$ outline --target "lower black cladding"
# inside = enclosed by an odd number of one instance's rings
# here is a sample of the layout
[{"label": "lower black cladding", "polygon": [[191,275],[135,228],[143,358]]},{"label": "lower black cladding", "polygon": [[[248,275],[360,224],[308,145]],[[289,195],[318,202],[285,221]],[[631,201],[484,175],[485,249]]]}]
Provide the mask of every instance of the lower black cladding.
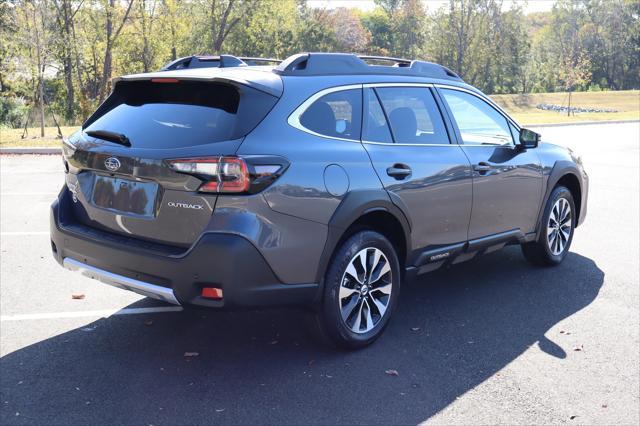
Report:
[{"label": "lower black cladding", "polygon": [[[137,242],[124,243],[118,239],[102,238],[90,228],[74,224],[68,206],[69,197],[63,191],[59,199],[54,202],[51,208],[51,240],[56,249],[52,254],[61,265],[66,257],[97,268],[137,280],[173,289],[176,298],[182,304],[192,304],[217,308],[236,308],[311,304],[319,287],[316,283],[302,284],[282,284],[257,249],[247,240],[239,235],[224,233],[204,233],[190,249],[178,253],[163,246]],[[223,299],[218,301],[201,297],[202,287],[214,287],[223,289]]]}]

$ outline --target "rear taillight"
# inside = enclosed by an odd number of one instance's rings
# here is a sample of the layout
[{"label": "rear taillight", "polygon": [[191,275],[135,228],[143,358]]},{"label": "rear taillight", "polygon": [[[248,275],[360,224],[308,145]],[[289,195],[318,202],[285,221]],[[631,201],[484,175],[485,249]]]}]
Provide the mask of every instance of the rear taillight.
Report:
[{"label": "rear taillight", "polygon": [[197,191],[213,193],[239,193],[258,192],[276,179],[284,170],[288,164],[282,159],[278,157],[274,164],[255,163],[255,159],[262,159],[271,157],[253,157],[246,159],[239,157],[222,156],[220,157],[213,157],[178,159],[168,161],[169,166],[177,172],[193,175],[204,181]]}]

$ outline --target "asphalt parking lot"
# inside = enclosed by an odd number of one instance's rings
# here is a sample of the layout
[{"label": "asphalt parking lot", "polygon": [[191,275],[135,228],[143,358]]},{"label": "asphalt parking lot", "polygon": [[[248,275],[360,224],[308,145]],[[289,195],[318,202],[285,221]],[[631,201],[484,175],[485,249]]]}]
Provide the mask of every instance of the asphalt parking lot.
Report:
[{"label": "asphalt parking lot", "polygon": [[[587,221],[577,230],[569,256],[560,267],[545,269],[529,266],[516,246],[425,276],[421,281],[404,285],[398,310],[384,336],[370,348],[355,352],[332,351],[311,339],[303,325],[304,313],[296,310],[221,312],[197,310],[178,311],[163,304],[67,272],[56,264],[49,251],[48,208],[64,180],[59,156],[1,156],[0,161],[0,257],[0,424],[197,424],[201,423],[368,424],[496,424],[638,424],[640,420],[639,166],[640,127],[638,123],[552,127],[540,129],[545,139],[570,146],[581,154],[591,180]],[[85,294],[84,300],[71,299],[73,293]],[[384,373],[396,369],[398,376]]]}]

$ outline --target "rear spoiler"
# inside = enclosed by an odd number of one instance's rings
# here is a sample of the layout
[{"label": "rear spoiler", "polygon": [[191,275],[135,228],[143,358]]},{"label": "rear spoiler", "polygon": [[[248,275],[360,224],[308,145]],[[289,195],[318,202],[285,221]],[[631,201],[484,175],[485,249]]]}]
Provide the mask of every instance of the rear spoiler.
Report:
[{"label": "rear spoiler", "polygon": [[237,85],[243,85],[263,92],[276,97],[280,97],[283,92],[283,86],[281,78],[273,73],[247,68],[249,67],[241,67],[237,68],[202,68],[189,70],[163,71],[151,73],[130,75],[119,77],[113,79],[114,87],[120,82],[125,81],[139,81],[159,79],[175,79],[179,81],[191,81],[216,82]]}]

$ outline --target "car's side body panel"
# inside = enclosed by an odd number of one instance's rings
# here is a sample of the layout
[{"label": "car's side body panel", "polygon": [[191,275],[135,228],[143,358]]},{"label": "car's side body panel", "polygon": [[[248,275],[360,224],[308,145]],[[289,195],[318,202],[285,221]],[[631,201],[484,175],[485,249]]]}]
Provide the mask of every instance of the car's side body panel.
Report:
[{"label": "car's side body panel", "polygon": [[542,170],[538,156],[534,150],[525,150],[515,146],[463,146],[462,147],[472,165],[483,163],[489,164],[490,171],[473,171],[473,211],[469,228],[469,239],[481,238],[485,236],[516,229],[526,233],[534,231],[537,218],[537,208],[540,204],[542,189]]},{"label": "car's side body panel", "polygon": [[327,234],[327,225],[272,210],[262,194],[248,196],[229,196],[219,197],[215,210],[205,232],[226,232],[241,236],[253,244],[267,261],[280,281],[285,284],[306,283],[314,282],[317,262],[322,252]]}]

